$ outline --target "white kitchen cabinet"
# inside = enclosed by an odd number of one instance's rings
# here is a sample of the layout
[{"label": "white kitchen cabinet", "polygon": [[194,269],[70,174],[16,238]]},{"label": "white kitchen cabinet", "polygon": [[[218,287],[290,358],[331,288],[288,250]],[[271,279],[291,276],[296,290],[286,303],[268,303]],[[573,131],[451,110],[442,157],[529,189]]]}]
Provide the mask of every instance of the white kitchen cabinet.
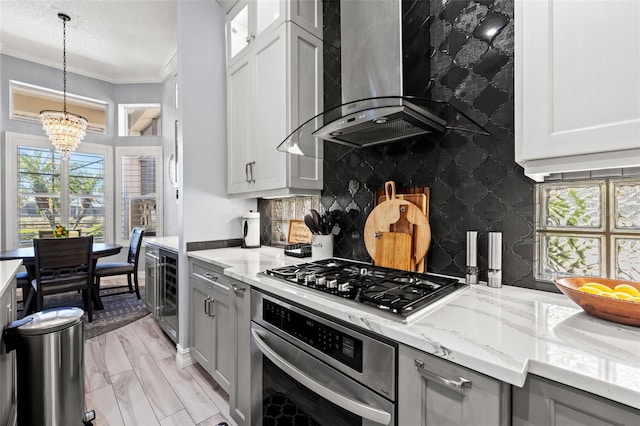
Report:
[{"label": "white kitchen cabinet", "polygon": [[226,392],[230,393],[232,387],[231,380],[235,363],[234,359],[235,354],[231,343],[235,338],[232,326],[233,322],[231,315],[232,291],[230,287],[230,279],[224,276],[221,269],[195,261],[191,261],[190,287],[190,326],[192,353],[194,358]]},{"label": "white kitchen cabinet", "polygon": [[[7,354],[4,342],[0,333],[0,425],[11,425],[15,424],[17,411],[16,388],[16,365],[15,350]],[[15,297],[16,281],[15,276],[12,282],[7,285],[4,292],[0,296],[0,332],[7,325],[16,319],[16,314],[15,310],[16,302]]]},{"label": "white kitchen cabinet", "polygon": [[425,426],[504,425],[510,425],[510,385],[442,359],[426,354],[411,347],[399,345],[398,411],[399,425]]},{"label": "white kitchen cabinet", "polygon": [[305,121],[321,112],[323,103],[322,76],[322,41],[292,22],[285,22],[274,30],[262,36],[251,45],[247,54],[240,57],[228,69],[227,99],[228,131],[228,194],[233,197],[282,196],[301,194],[308,195],[319,195],[322,188],[322,159],[295,155],[277,151],[277,147],[287,135]]},{"label": "white kitchen cabinet", "polygon": [[565,426],[602,425],[635,425],[640,424],[640,410],[576,389],[533,375],[529,375],[523,388],[513,387],[512,410],[513,415],[512,426],[542,426],[561,425]]},{"label": "white kitchen cabinet", "polygon": [[526,1],[517,0],[515,4],[515,143],[516,161],[524,167],[525,174],[540,182],[548,173],[640,166],[640,52],[640,2],[624,0],[597,0],[579,3],[569,0]]},{"label": "white kitchen cabinet", "polygon": [[293,22],[311,34],[315,35],[318,39],[322,39],[322,0],[237,0],[232,8],[228,9],[230,1],[224,1],[220,3],[227,12],[226,28],[227,38],[227,67],[231,66],[252,48],[253,44],[258,43],[261,37],[269,33],[286,21]]}]

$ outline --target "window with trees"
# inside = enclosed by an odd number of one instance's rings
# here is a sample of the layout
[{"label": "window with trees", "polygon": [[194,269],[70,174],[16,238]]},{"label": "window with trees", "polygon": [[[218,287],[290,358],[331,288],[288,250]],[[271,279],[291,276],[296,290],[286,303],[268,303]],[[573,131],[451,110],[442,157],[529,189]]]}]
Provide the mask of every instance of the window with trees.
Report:
[{"label": "window with trees", "polygon": [[46,137],[7,133],[7,157],[6,161],[7,175],[6,207],[7,221],[7,245],[11,247],[32,245],[32,238],[38,237],[39,231],[50,231],[59,223],[71,230],[79,231],[81,235],[92,235],[96,241],[105,241],[110,223],[106,209],[110,186],[109,165],[112,160],[110,147],[82,143],[76,152],[71,153],[68,161],[63,161],[58,152],[54,150]]},{"label": "window with trees", "polygon": [[613,278],[640,281],[640,180],[630,179],[610,179],[578,182],[546,183],[537,186],[536,230],[537,263],[536,278],[542,280],[551,280],[556,277],[571,275],[602,276]]}]

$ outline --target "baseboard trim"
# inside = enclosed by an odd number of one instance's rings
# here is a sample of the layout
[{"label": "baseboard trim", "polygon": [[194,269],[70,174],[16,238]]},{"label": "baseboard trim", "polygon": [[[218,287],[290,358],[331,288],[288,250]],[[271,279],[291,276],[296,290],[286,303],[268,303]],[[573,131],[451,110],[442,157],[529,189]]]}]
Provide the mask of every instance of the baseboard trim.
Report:
[{"label": "baseboard trim", "polygon": [[191,353],[191,348],[183,349],[178,343],[176,346],[176,364],[182,369],[183,369],[197,362],[192,356]]}]

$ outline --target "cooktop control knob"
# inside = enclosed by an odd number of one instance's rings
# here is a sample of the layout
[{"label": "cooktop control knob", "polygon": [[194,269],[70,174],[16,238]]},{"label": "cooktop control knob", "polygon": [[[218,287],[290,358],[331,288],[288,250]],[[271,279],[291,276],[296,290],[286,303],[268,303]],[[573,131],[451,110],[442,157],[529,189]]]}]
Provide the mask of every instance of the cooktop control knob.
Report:
[{"label": "cooktop control knob", "polygon": [[299,282],[304,282],[305,280],[306,273],[302,271],[296,273],[296,281]]},{"label": "cooktop control knob", "polygon": [[321,276],[316,278],[316,286],[322,288],[326,286],[327,279],[323,276]]},{"label": "cooktop control knob", "polygon": [[337,279],[328,279],[326,282],[326,287],[329,289],[335,289],[339,286],[338,285]]},{"label": "cooktop control knob", "polygon": [[343,282],[345,283],[339,283],[338,286],[338,292],[345,293],[345,292],[349,292],[350,288],[350,284],[347,282]]},{"label": "cooktop control knob", "polygon": [[309,285],[315,284],[316,280],[316,275],[314,274],[310,274],[305,277],[305,282],[308,286]]}]

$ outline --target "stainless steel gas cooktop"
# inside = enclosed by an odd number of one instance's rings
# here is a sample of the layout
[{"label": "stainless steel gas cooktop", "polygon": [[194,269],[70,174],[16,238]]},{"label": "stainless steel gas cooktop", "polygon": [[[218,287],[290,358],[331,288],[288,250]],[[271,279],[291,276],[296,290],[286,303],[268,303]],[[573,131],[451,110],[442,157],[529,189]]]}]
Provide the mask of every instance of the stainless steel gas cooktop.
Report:
[{"label": "stainless steel gas cooktop", "polygon": [[405,321],[411,316],[435,301],[467,285],[456,279],[429,274],[418,273],[380,267],[344,259],[331,258],[307,263],[269,269],[264,274],[282,281],[301,286],[366,305],[392,314]]}]

